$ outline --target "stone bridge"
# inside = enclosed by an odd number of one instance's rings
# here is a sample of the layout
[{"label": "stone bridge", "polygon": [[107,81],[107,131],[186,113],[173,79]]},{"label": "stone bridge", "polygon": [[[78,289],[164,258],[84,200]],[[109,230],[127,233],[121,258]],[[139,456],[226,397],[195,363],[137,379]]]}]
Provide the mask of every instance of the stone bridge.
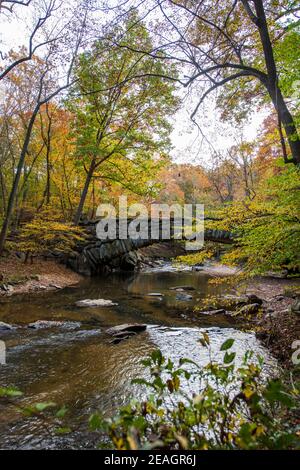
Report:
[{"label": "stone bridge", "polygon": [[[142,260],[141,256],[138,250],[147,246],[164,241],[169,241],[173,239],[174,229],[174,220],[170,225],[170,236],[166,237],[162,235],[162,221],[160,221],[159,232],[159,237],[156,239],[147,238],[147,239],[140,238],[134,239],[130,238],[124,239],[118,239],[118,222],[116,229],[117,234],[116,239],[98,239],[96,235],[96,227],[99,220],[96,220],[81,224],[86,229],[87,235],[85,242],[78,245],[76,251],[69,255],[67,261],[67,265],[77,272],[86,275],[95,275],[107,270],[122,270],[133,271],[139,264]],[[234,240],[233,234],[227,231],[220,230],[204,229],[204,240],[224,244],[232,244]],[[149,223],[149,233],[151,233],[150,220]]]}]

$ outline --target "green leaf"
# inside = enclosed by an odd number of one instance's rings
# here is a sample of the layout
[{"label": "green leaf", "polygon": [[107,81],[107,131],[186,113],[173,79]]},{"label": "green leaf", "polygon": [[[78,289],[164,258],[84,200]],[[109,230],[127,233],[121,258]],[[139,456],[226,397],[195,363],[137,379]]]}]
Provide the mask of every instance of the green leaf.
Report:
[{"label": "green leaf", "polygon": [[91,430],[97,430],[101,428],[103,424],[103,420],[102,416],[97,413],[95,413],[91,415],[89,419],[89,426]]},{"label": "green leaf", "polygon": [[57,406],[56,403],[52,402],[46,402],[44,403],[38,403],[34,405],[35,409],[39,412],[45,411],[47,409],[52,408]]},{"label": "green leaf", "polygon": [[226,340],[221,346],[220,351],[225,351],[231,348],[234,343],[234,339],[230,338]]},{"label": "green leaf", "polygon": [[67,434],[72,432],[71,428],[67,427],[58,427],[60,428],[56,428],[55,432],[57,433],[55,434],[62,435]]},{"label": "green leaf", "polygon": [[15,388],[14,388],[8,387],[10,388],[0,388],[0,397],[8,397],[13,398],[22,396],[23,394],[22,392]]},{"label": "green leaf", "polygon": [[159,364],[157,365],[161,365],[164,361],[165,360],[163,356],[161,351],[159,349],[154,351],[151,354],[151,358],[153,362]]},{"label": "green leaf", "polygon": [[236,353],[235,352],[231,352],[231,353],[226,352],[224,356],[224,359],[223,360],[224,364],[229,364],[233,362],[236,356]]},{"label": "green leaf", "polygon": [[66,414],[68,410],[64,405],[60,410],[57,411],[56,416],[58,418],[64,418],[64,417]]}]

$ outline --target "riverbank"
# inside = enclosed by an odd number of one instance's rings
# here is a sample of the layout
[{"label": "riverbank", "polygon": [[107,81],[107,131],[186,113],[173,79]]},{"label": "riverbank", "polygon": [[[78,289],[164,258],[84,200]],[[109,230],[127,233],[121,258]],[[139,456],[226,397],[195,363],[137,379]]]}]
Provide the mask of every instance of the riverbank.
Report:
[{"label": "riverbank", "polygon": [[279,361],[283,365],[289,369],[295,366],[292,360],[292,356],[295,351],[293,347],[293,343],[300,340],[300,312],[299,308],[300,290],[300,279],[282,279],[266,278],[260,277],[250,283],[247,289],[248,293],[253,293],[259,296],[263,299],[262,311],[260,316],[255,316],[247,320],[252,328],[253,326],[257,336]]},{"label": "riverbank", "polygon": [[[300,278],[277,278],[269,276],[261,276],[247,281],[243,280],[241,284],[229,287],[229,294],[212,300],[207,299],[213,303],[208,306],[205,312],[196,312],[196,316],[201,318],[201,313],[209,314],[214,312],[218,316],[223,313],[231,318],[241,328],[254,331],[256,335],[284,367],[291,369],[295,366],[292,359],[295,349],[292,344],[300,340]],[[221,265],[218,272],[218,265],[214,264],[203,270],[211,275],[224,276],[227,270]],[[235,272],[231,272],[230,276],[234,276]]]},{"label": "riverbank", "polygon": [[54,261],[50,261],[36,258],[32,264],[23,264],[25,262],[14,256],[4,258],[0,258],[0,296],[8,296],[16,294],[24,294],[41,291],[61,289],[68,286],[74,285],[81,281],[83,277],[62,265]]}]

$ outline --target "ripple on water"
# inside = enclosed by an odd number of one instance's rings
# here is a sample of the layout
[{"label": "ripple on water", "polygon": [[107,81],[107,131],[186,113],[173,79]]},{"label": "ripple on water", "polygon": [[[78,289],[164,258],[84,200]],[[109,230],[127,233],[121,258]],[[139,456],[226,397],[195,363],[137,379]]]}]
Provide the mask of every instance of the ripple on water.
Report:
[{"label": "ripple on water", "polygon": [[[5,374],[0,369],[0,382],[6,384],[14,384],[24,390],[27,398],[23,402],[53,401],[66,405],[70,408],[69,418],[70,422],[80,428],[79,422],[86,421],[90,413],[99,409],[108,414],[133,397],[140,397],[141,389],[131,384],[132,379],[142,376],[145,372],[140,363],[153,350],[159,348],[165,356],[176,362],[182,357],[186,357],[204,365],[209,361],[208,351],[199,344],[199,338],[203,328],[174,328],[151,325],[146,331],[117,345],[111,345],[99,330],[56,333],[38,340],[30,344],[16,346],[9,356],[9,364]],[[266,368],[273,368],[277,365],[274,360],[256,339],[254,334],[240,331],[230,328],[213,328],[206,329],[210,337],[211,353],[214,360],[221,360],[220,346],[227,339],[232,337],[235,341],[233,348],[237,355],[236,359],[238,364],[247,350],[251,350],[264,357]],[[1,427],[0,445],[5,447],[18,446],[35,446],[38,439],[46,439],[38,420],[25,420],[12,413],[7,416],[6,422]]]}]

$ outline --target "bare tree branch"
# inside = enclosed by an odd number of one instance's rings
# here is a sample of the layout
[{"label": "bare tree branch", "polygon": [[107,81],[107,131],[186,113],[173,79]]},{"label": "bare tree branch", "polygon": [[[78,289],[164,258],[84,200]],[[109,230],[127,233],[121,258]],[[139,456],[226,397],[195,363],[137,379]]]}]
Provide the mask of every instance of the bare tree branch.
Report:
[{"label": "bare tree branch", "polygon": [[40,48],[55,41],[57,41],[57,37],[44,41],[34,46],[34,42],[35,38],[46,22],[51,16],[55,7],[55,0],[51,0],[48,6],[44,16],[40,17],[36,23],[32,32],[29,38],[28,48],[28,52],[25,56],[18,59],[14,61],[8,66],[0,73],[0,81],[6,76],[17,66],[32,59],[35,52]]}]

